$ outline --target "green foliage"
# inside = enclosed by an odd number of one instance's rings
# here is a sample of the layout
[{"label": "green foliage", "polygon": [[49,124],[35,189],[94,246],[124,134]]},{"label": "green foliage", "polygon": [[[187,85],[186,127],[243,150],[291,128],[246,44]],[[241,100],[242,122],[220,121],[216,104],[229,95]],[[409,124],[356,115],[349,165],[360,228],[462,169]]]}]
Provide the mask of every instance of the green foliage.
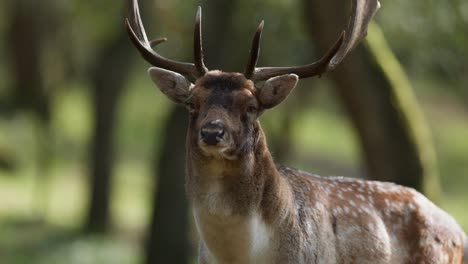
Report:
[{"label": "green foliage", "polygon": [[414,1],[396,0],[389,3],[384,2],[382,7],[378,14],[378,20],[383,26],[387,39],[391,40],[391,44],[398,57],[408,69],[411,75],[424,76],[428,75],[449,82],[451,86],[456,85],[462,85],[456,81],[466,70],[468,61],[459,59],[468,57],[468,11],[468,5],[462,0],[439,1],[435,0],[421,1]]}]

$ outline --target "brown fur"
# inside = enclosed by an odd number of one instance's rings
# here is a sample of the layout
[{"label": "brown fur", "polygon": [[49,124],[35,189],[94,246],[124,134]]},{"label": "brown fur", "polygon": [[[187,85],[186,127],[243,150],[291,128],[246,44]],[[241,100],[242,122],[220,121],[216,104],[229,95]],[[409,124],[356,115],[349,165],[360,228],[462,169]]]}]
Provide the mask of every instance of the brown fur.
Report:
[{"label": "brown fur", "polygon": [[[325,178],[285,167],[278,167],[274,164],[258,119],[259,115],[282,102],[295,87],[298,79],[320,75],[335,68],[365,35],[367,24],[380,6],[378,1],[353,1],[347,37],[342,33],[340,38],[321,60],[315,63],[299,67],[256,68],[263,25],[263,21],[255,33],[246,74],[252,80],[265,82],[261,89],[255,88],[253,82],[238,73],[209,72],[204,65],[201,44],[201,7],[197,12],[195,26],[194,49],[195,64],[183,64],[168,60],[148,48],[162,41],[148,42],[141,20],[136,0],[129,3],[132,11],[126,25],[130,38],[143,57],[155,67],[149,69],[150,76],[164,94],[174,102],[186,105],[190,113],[189,129],[187,135],[187,195],[192,203],[193,213],[200,238],[199,263],[357,263],[425,263],[430,264],[461,263],[466,236],[455,221],[448,215],[414,190],[387,183],[368,182],[343,178]],[[183,76],[191,76],[197,79],[196,84],[192,84]]]},{"label": "brown fur", "polygon": [[[257,117],[264,110],[256,88],[240,74],[227,74],[220,72],[213,72],[198,80],[190,95],[189,103],[192,107],[187,142],[187,195],[193,206],[194,214],[200,236],[200,263],[393,263],[461,264],[465,234],[451,217],[414,190],[393,184],[336,177],[322,177],[293,169],[275,165],[268,149],[265,137]],[[222,119],[226,125],[230,147],[223,155],[200,148],[199,131],[204,123],[214,119]],[[254,116],[246,112],[247,106],[253,106],[258,110]],[[220,85],[225,85],[223,90],[214,90]],[[215,81],[221,79],[221,84]]]}]

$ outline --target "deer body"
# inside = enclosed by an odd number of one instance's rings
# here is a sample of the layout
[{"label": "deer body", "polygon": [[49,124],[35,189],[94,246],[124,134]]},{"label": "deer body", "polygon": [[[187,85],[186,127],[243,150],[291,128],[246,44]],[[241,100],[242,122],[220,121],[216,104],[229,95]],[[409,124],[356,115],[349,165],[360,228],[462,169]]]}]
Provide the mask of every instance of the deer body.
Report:
[{"label": "deer body", "polygon": [[193,213],[200,236],[199,263],[386,263],[462,263],[464,233],[452,218],[434,205],[422,195],[412,189],[393,184],[338,177],[322,177],[274,164],[266,144],[264,135],[260,131],[252,154],[235,161],[213,159],[209,157],[193,158],[191,148],[187,149],[188,176],[187,191],[193,204]]},{"label": "deer body", "polygon": [[[414,190],[393,184],[335,177],[322,177],[274,164],[259,122],[259,116],[282,102],[296,86],[298,79],[320,75],[335,68],[366,34],[367,25],[379,6],[378,0],[352,0],[352,16],[347,31],[318,62],[298,67],[256,67],[263,24],[259,25],[253,40],[249,61],[243,74],[208,70],[204,64],[201,40],[201,8],[197,12],[194,37],[194,64],[178,62],[166,59],[151,49],[166,39],[149,41],[144,30],[136,0],[129,0],[132,13],[126,24],[130,38],[143,57],[155,67],[149,69],[149,75],[162,92],[175,103],[185,105],[190,114],[186,142],[187,150],[186,164],[187,168],[186,189],[200,237],[199,262],[212,264],[329,263],[370,264],[389,263],[459,264],[468,259],[466,236],[454,219]],[[193,85],[185,76],[193,77],[196,81]]]}]

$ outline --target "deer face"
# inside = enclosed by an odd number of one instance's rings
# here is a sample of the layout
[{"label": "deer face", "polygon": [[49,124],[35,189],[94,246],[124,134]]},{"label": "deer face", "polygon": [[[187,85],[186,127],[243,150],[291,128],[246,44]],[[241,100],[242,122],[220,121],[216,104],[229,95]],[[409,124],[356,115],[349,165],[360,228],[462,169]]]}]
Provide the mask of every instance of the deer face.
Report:
[{"label": "deer face", "polygon": [[191,84],[186,78],[179,74],[158,68],[150,68],[149,73],[154,82],[167,97],[176,103],[185,105],[190,115],[190,124],[188,134],[188,143],[192,149],[196,149],[202,154],[206,156],[233,160],[253,150],[254,145],[258,130],[258,118],[263,111],[277,105],[285,99],[296,85],[298,78],[294,73],[268,79],[261,88],[255,87],[253,82],[245,78],[243,74],[237,73],[226,73],[218,71],[211,71],[198,79],[195,84]]}]

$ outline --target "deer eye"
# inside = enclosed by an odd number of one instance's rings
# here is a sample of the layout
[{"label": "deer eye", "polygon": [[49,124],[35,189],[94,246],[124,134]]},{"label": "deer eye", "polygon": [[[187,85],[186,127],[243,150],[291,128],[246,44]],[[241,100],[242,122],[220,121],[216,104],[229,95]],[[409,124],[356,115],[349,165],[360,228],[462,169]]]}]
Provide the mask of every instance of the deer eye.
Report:
[{"label": "deer eye", "polygon": [[253,114],[257,112],[257,110],[256,106],[252,105],[251,105],[247,107],[247,112],[251,114]]}]

